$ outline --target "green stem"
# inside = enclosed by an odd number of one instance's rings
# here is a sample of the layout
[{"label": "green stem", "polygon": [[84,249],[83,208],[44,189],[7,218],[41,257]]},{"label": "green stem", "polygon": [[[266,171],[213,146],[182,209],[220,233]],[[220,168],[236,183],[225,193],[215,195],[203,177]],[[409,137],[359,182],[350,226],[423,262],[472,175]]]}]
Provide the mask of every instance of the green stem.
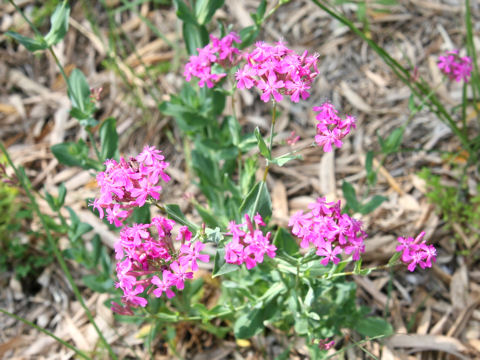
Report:
[{"label": "green stem", "polygon": [[0,312],[15,319],[24,323],[49,336],[66,347],[70,349],[76,353],[79,356],[87,360],[92,359],[82,351],[78,349],[74,346],[68,343],[51,332],[39,326],[32,322],[28,321],[28,320],[7,311],[3,309],[0,309]]},{"label": "green stem", "polygon": [[43,36],[37,28],[26,16],[23,12],[16,4],[13,0],[9,0],[9,2],[13,5],[17,12],[21,13],[20,14],[24,19],[30,26],[33,30],[37,36],[43,40]]},{"label": "green stem", "polygon": [[[400,63],[390,56],[387,51],[378,45],[350,21],[340,14],[337,13],[328,6],[323,4],[317,0],[310,0],[330,15],[348,27],[353,32],[365,41],[384,61],[392,70],[404,84],[408,86],[415,96],[420,97],[429,93],[430,89],[426,82],[422,80],[414,82],[411,79],[409,71],[403,67]],[[471,146],[469,140],[458,127],[453,119],[439,100],[435,95],[427,105],[431,111],[435,112],[440,119],[448,124],[452,131],[460,140],[465,150],[472,154]]]},{"label": "green stem", "polygon": [[[398,261],[391,264],[387,264],[379,266],[377,266],[369,268],[361,269],[364,270],[368,270],[369,272],[388,269],[401,264],[402,263]],[[337,273],[332,275],[326,274],[319,277],[327,278],[331,278],[335,277],[346,276],[359,275],[359,274],[352,271],[348,271],[348,272]]]},{"label": "green stem", "polygon": [[470,4],[470,0],[465,0],[465,16],[466,36],[466,40],[467,48],[469,56],[471,56],[474,68],[472,76],[472,91],[476,85],[478,94],[480,91],[480,75],[477,60],[477,56],[475,46],[473,39],[473,30],[471,18]]},{"label": "green stem", "polygon": [[24,172],[20,172],[14,164],[9,154],[3,144],[4,143],[0,143],[0,148],[4,154],[9,164],[14,171],[22,187],[25,191],[30,200],[34,211],[40,220],[45,231],[46,236],[50,246],[53,250],[56,257],[73,290],[75,296],[84,309],[88,319],[92,324],[108,351],[112,359],[117,359],[111,347],[106,340],[101,331],[98,327],[90,311],[86,305],[77,286],[57,245],[50,232],[44,216],[40,210],[33,193],[29,190],[31,189],[31,184]]},{"label": "green stem", "polygon": [[[269,141],[269,142],[268,146],[270,157],[272,153],[273,143],[274,132],[274,128],[276,121],[276,106],[277,104],[275,100],[273,101],[272,118],[270,130]],[[269,159],[266,159],[266,165],[263,177],[263,182],[265,182],[268,174],[269,168],[270,166]]]},{"label": "green stem", "polygon": [[89,126],[85,128],[88,134],[88,136],[94,150],[98,160],[103,163],[104,160],[101,155],[95,141],[94,136],[92,132],[90,127]]}]

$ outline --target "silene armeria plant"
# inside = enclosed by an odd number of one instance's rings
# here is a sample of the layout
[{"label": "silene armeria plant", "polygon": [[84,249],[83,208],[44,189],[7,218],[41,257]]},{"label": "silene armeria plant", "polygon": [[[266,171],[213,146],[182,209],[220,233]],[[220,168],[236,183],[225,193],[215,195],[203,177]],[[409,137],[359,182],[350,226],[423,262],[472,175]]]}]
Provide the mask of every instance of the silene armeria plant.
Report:
[{"label": "silene armeria plant", "polygon": [[[399,237],[396,252],[386,265],[362,269],[362,254],[368,246],[368,229],[338,201],[331,201],[321,195],[305,209],[291,215],[286,228],[271,223],[272,203],[267,183],[270,168],[301,159],[301,148],[274,158],[277,103],[284,101],[298,102],[308,100],[314,82],[318,75],[319,55],[308,51],[297,53],[282,41],[272,44],[262,41],[254,42],[263,23],[285,0],[266,14],[266,1],[262,1],[253,19],[256,24],[237,33],[221,28],[221,36],[209,35],[206,25],[224,1],[197,1],[194,10],[181,0],[176,0],[189,58],[183,73],[186,80],[179,94],[160,104],[160,110],[175,119],[184,137],[189,156],[186,165],[196,174],[196,182],[205,201],[191,200],[201,220],[198,224],[187,219],[178,205],[162,203],[162,186],[169,181],[168,160],[156,146],[146,145],[140,153],[130,158],[119,157],[115,119],[106,119],[99,127],[101,150],[96,147],[94,128],[99,122],[94,119],[96,91],[91,91],[82,72],[75,69],[68,78],[51,47],[61,41],[68,28],[69,7],[65,0],[57,8],[52,19],[52,29],[44,38],[30,39],[13,32],[9,34],[32,51],[49,50],[64,76],[73,107],[71,112],[88,134],[97,158],[91,159],[85,142],[57,144],[51,150],[61,163],[95,171],[100,195],[88,203],[94,211],[111,226],[121,229],[114,247],[116,263],[116,283],[110,287],[119,289],[120,295],[111,302],[111,309],[121,316],[129,316],[160,325],[185,321],[195,322],[203,329],[221,337],[232,331],[237,339],[248,339],[268,328],[280,329],[289,338],[304,337],[314,359],[334,349],[344,329],[352,329],[363,337],[378,338],[391,335],[392,327],[382,318],[369,316],[369,309],[357,306],[354,282],[344,281],[346,275],[367,275],[374,270],[403,265],[410,271],[432,267],[437,255],[435,247],[424,241],[424,231],[415,237]],[[330,101],[312,107],[316,122],[315,135],[308,146],[327,153],[342,146],[356,126],[355,116],[341,114]],[[265,139],[259,129],[242,128],[236,116],[224,114],[225,104],[230,99],[235,110],[235,94],[238,89],[257,94],[262,102],[271,104],[270,130]],[[439,58],[438,67],[449,79],[468,82],[474,62],[453,49]],[[211,277],[220,277],[221,294],[216,304],[209,308],[200,302],[204,275],[199,269],[205,264],[211,264]],[[49,240],[79,300],[114,359],[113,353],[83,301],[60,253],[46,228]],[[149,206],[156,213],[147,221],[134,220],[135,211]],[[65,188],[61,197],[46,197],[65,224],[60,211],[65,195]],[[70,234],[79,228],[91,230],[71,212]],[[299,139],[293,132],[287,142],[294,145]],[[25,188],[29,187],[26,176],[17,176]],[[263,174],[258,180],[256,175],[261,165]],[[45,218],[36,207],[39,218],[45,223]],[[368,213],[364,208],[355,213]],[[441,113],[440,104],[433,103]],[[27,190],[33,204],[35,200]]]},{"label": "silene armeria plant", "polygon": [[[298,102],[309,98],[311,86],[318,74],[319,54],[296,53],[282,41],[272,44],[260,41],[241,51],[242,39],[234,31],[219,37],[210,35],[208,44],[197,48],[184,67],[185,84],[180,95],[161,105],[161,109],[178,120],[178,124],[193,143],[192,166],[199,178],[199,186],[207,200],[207,205],[194,204],[203,220],[203,224],[192,224],[181,212],[178,206],[162,204],[160,183],[171,180],[166,173],[168,165],[160,150],[148,145],[137,156],[117,161],[110,159],[105,162],[105,169],[96,175],[101,195],[90,203],[100,216],[121,229],[115,248],[117,277],[116,287],[124,293],[119,301],[112,303],[112,311],[122,315],[137,315],[143,311],[146,317],[180,320],[201,319],[205,325],[217,317],[232,323],[235,336],[240,339],[249,338],[263,330],[267,324],[285,330],[293,327],[295,334],[306,337],[308,345],[315,354],[333,348],[342,328],[351,328],[366,336],[386,336],[392,328],[380,318],[365,317],[366,310],[355,306],[355,285],[340,280],[347,274],[369,274],[374,268],[361,268],[361,256],[368,244],[368,235],[360,220],[342,211],[341,201],[329,201],[322,196],[308,206],[308,212],[298,211],[290,217],[287,229],[268,225],[273,211],[266,181],[270,166],[283,166],[291,160],[300,158],[297,151],[274,158],[272,154],[275,134],[276,104],[281,101]],[[263,102],[273,104],[270,134],[265,142],[258,128],[251,134],[243,133],[236,118],[222,115],[226,97],[234,96],[236,89],[244,89],[257,93]],[[331,152],[334,147],[340,148],[348,135],[355,127],[356,118],[348,114],[343,119],[332,103],[326,102],[312,108],[316,115],[316,134],[310,146],[318,146],[318,151]],[[200,263],[213,263],[212,277],[222,277],[222,294],[220,303],[210,310],[199,304],[180,311],[171,311],[177,297],[195,277]],[[434,246],[422,243],[423,232],[416,238],[399,238],[398,252],[385,268],[404,262],[412,272],[418,264],[421,268],[431,267],[436,255]],[[129,223],[129,217],[133,210],[146,204],[155,206],[158,212],[149,223]],[[256,145],[258,155],[266,161],[261,181],[254,178],[259,161],[243,156]],[[207,330],[221,336],[226,334],[214,326],[207,326]],[[188,126],[191,120],[198,121],[195,125],[196,133],[189,131]],[[350,262],[355,263],[353,271],[344,271]],[[154,305],[156,298],[163,299],[163,306]],[[212,258],[205,252],[208,248],[216,254]],[[197,120],[184,114],[197,114]]]}]

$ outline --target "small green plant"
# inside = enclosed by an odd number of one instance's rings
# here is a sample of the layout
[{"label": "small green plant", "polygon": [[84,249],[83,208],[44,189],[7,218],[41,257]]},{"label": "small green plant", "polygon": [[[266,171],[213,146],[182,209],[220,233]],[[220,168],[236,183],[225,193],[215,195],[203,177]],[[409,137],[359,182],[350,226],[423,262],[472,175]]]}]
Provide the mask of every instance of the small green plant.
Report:
[{"label": "small green plant", "polygon": [[[427,198],[435,205],[442,218],[454,231],[456,239],[460,242],[465,242],[468,249],[480,240],[480,185],[477,186],[477,195],[469,195],[467,190],[459,184],[458,186],[448,185],[443,182],[441,175],[435,175],[429,168],[424,168],[418,175],[426,181],[427,188],[428,192],[426,194]],[[461,234],[458,233],[458,229],[461,229]]]},{"label": "small green plant", "polygon": [[27,228],[26,224],[32,222],[33,216],[31,207],[23,202],[18,189],[14,182],[6,176],[4,164],[0,164],[0,267],[0,271],[13,271],[19,279],[27,281],[31,275],[40,273],[44,267],[53,261],[53,253],[46,243],[42,235]]}]

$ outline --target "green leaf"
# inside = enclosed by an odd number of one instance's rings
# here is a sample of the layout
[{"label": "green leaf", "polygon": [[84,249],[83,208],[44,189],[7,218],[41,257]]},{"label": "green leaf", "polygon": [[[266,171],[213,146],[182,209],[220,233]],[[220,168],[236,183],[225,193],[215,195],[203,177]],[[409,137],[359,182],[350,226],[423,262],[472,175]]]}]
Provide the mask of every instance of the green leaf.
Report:
[{"label": "green leaf", "polygon": [[295,321],[294,328],[296,333],[300,335],[306,334],[308,331],[308,319],[302,314],[296,313],[295,316]]},{"label": "green leaf", "polygon": [[298,253],[299,249],[297,242],[293,237],[287,230],[283,228],[279,228],[275,234],[275,236],[273,240],[273,244],[277,247],[277,249],[281,250],[290,255],[294,255],[294,254]]},{"label": "green leaf", "polygon": [[304,304],[309,308],[311,307],[315,299],[315,293],[312,287],[309,286],[307,293],[305,297]]},{"label": "green leaf", "polygon": [[216,10],[223,6],[225,0],[197,0],[195,4],[195,14],[198,24],[203,25],[207,24],[210,21]]},{"label": "green leaf", "polygon": [[195,234],[198,230],[198,226],[188,221],[178,205],[176,204],[168,204],[164,206],[167,214],[168,214],[169,218],[174,220],[178,223],[179,223],[188,227],[191,232]]},{"label": "green leaf", "polygon": [[293,155],[285,154],[271,160],[269,162],[277,165],[281,167],[282,166],[289,162],[289,161],[297,159],[302,159],[302,156],[300,155]]},{"label": "green leaf", "polygon": [[232,116],[228,116],[224,119],[227,123],[229,133],[231,141],[234,146],[238,146],[240,142],[241,127],[240,126],[239,122]]},{"label": "green leaf", "polygon": [[101,147],[100,152],[101,156],[104,160],[113,158],[118,160],[119,156],[118,143],[118,135],[116,129],[116,120],[112,117],[108,117],[101,125],[99,131],[101,143]]},{"label": "green leaf", "polygon": [[90,96],[91,92],[87,80],[82,71],[78,69],[74,69],[71,73],[68,79],[69,87],[69,91],[68,95],[70,99],[75,110],[72,109],[71,114],[73,116],[80,120],[88,119],[94,111],[94,105]]},{"label": "green leaf", "polygon": [[393,328],[388,322],[381,318],[377,317],[360,317],[354,326],[354,330],[364,336],[372,337],[383,336],[389,336],[393,334]]},{"label": "green leaf", "polygon": [[196,18],[189,7],[188,6],[183,0],[174,0],[175,6],[177,10],[176,13],[177,17],[183,21],[185,23],[197,24],[197,22]]},{"label": "green leaf", "polygon": [[373,171],[373,158],[374,154],[372,150],[368,151],[366,155],[365,166],[367,174],[367,181],[370,186],[376,185],[375,184],[377,180],[377,175],[375,171]]},{"label": "green leaf", "polygon": [[73,143],[75,142],[64,142],[66,143],[57,144],[52,146],[51,150],[54,155],[60,163],[69,166],[78,166],[82,167],[85,156],[88,156],[88,149],[87,145],[83,142]]},{"label": "green leaf", "polygon": [[239,46],[240,49],[243,49],[253,44],[259,33],[260,29],[257,25],[253,25],[255,26],[250,26],[246,27],[241,30],[240,29],[239,35],[242,41],[240,45]]},{"label": "green leaf", "polygon": [[357,199],[355,190],[353,186],[348,182],[344,181],[342,185],[343,196],[344,196],[347,202],[348,207],[350,207],[354,212],[358,212],[360,208],[360,205]]},{"label": "green leaf", "polygon": [[359,259],[359,260],[355,262],[354,269],[354,274],[360,274],[362,269],[361,268],[362,263],[362,259]]},{"label": "green leaf", "polygon": [[222,248],[221,249],[217,249],[214,260],[214,267],[212,273],[212,277],[216,277],[222,275],[235,271],[239,271],[239,265],[226,263],[225,260],[225,250],[226,249]]},{"label": "green leaf", "polygon": [[262,0],[259,6],[258,6],[255,16],[256,14],[256,21],[257,25],[260,25],[262,23],[264,15],[265,15],[267,2],[265,1],[267,0]]},{"label": "green leaf", "polygon": [[272,207],[270,195],[267,188],[265,181],[260,181],[253,187],[246,197],[242,203],[240,207],[240,214],[248,214],[252,218],[258,211],[264,220],[270,217],[272,213]]},{"label": "green leaf", "polygon": [[254,131],[255,137],[257,138],[257,142],[261,155],[267,159],[269,159],[271,158],[271,154],[262,136],[261,135],[258,127],[256,127]]},{"label": "green leaf", "polygon": [[221,232],[219,227],[214,228],[216,229],[207,228],[205,229],[205,233],[207,237],[207,239],[206,241],[215,243],[217,245],[221,244],[220,243],[224,238],[223,234]]},{"label": "green leaf", "polygon": [[54,211],[58,210],[57,209],[56,206],[55,199],[52,195],[45,190],[45,198],[50,208]]},{"label": "green leaf", "polygon": [[12,31],[8,31],[4,34],[11,37],[16,40],[25,47],[28,51],[32,52],[40,50],[44,50],[48,48],[48,46],[44,40],[40,38],[41,39],[34,39],[27,37],[24,36]]},{"label": "green leaf", "polygon": [[370,201],[360,207],[359,212],[364,215],[371,213],[373,211],[385,201],[389,199],[387,198],[379,195],[375,195]]},{"label": "green leaf", "polygon": [[59,144],[54,145],[50,148],[52,152],[59,162],[65,165],[70,166],[77,166],[81,167],[85,169],[94,169],[100,171],[104,168],[102,163],[96,160],[89,158],[89,150],[87,145],[83,140],[79,140],[77,143],[71,142],[67,142]]},{"label": "green leaf", "polygon": [[247,339],[259,333],[264,329],[263,322],[263,309],[253,309],[255,310],[246,313],[241,316],[235,321],[234,328],[234,334],[237,339]]},{"label": "green leaf", "polygon": [[54,45],[61,41],[64,37],[68,30],[69,20],[70,8],[67,1],[63,1],[63,3],[58,5],[55,10],[51,17],[51,26],[50,30],[45,37],[45,40],[48,46]]},{"label": "green leaf", "polygon": [[64,203],[66,194],[67,191],[64,183],[62,182],[59,187],[58,190],[58,196],[56,201],[56,205],[58,209],[62,207]]},{"label": "green leaf", "polygon": [[218,217],[214,216],[214,214],[208,209],[199,204],[195,203],[194,206],[204,222],[205,222],[207,226],[214,227],[219,226]]},{"label": "green leaf", "polygon": [[398,261],[402,254],[402,252],[395,252],[389,260],[388,263],[389,266],[391,266],[393,265]]},{"label": "green leaf", "polygon": [[189,55],[193,55],[197,54],[197,48],[203,48],[209,41],[209,35],[207,30],[205,26],[201,26],[187,22],[183,22],[183,36],[187,50]]},{"label": "green leaf", "polygon": [[130,217],[129,218],[132,223],[146,224],[151,222],[150,205],[148,204],[143,205],[145,206],[139,207],[135,207]]},{"label": "green leaf", "polygon": [[403,125],[402,127],[394,129],[390,134],[385,140],[383,139],[377,134],[380,144],[382,153],[386,155],[392,154],[397,152],[402,142],[405,129]]},{"label": "green leaf", "polygon": [[84,284],[92,290],[96,292],[103,293],[112,292],[115,287],[114,288],[115,284],[114,282],[111,278],[100,275],[96,275],[92,274],[94,275],[87,275],[82,277]]},{"label": "green leaf", "polygon": [[243,339],[251,338],[253,336],[261,332],[264,328],[263,322],[272,318],[278,309],[275,299],[279,294],[285,292],[286,290],[283,283],[277,283],[270,288],[261,298],[257,299],[257,302],[254,308],[242,315],[235,321],[234,328],[234,333],[236,338]]}]

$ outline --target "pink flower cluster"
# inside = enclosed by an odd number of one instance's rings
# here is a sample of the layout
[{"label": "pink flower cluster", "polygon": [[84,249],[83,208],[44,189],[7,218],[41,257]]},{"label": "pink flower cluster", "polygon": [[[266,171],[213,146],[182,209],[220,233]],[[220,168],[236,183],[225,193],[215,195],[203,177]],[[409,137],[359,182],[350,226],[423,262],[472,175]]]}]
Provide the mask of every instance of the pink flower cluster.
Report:
[{"label": "pink flower cluster", "polygon": [[258,213],[254,216],[255,230],[248,214],[245,214],[246,223],[236,224],[234,220],[230,222],[228,226],[229,231],[226,235],[232,235],[232,240],[225,245],[225,260],[227,263],[240,265],[245,263],[247,269],[251,269],[259,263],[263,262],[265,253],[271,258],[276,257],[276,247],[270,243],[270,231],[265,236],[259,228],[261,226],[265,226],[262,217]]},{"label": "pink flower cluster", "polygon": [[340,258],[338,257],[343,251],[347,254],[351,254],[354,261],[360,260],[360,256],[365,250],[364,240],[367,236],[361,227],[361,222],[351,217],[347,214],[341,214],[340,201],[336,203],[332,202],[327,202],[325,198],[318,198],[316,202],[308,205],[311,211],[305,214],[301,210],[291,216],[288,226],[292,228],[292,233],[301,239],[300,246],[307,249],[311,244],[317,248],[316,254],[324,258],[319,262],[325,266],[331,261],[335,264],[339,264]]},{"label": "pink flower cluster", "polygon": [[184,75],[187,81],[191,81],[192,75],[200,79],[199,86],[202,87],[206,84],[208,88],[212,88],[216,83],[226,76],[226,73],[215,73],[211,70],[214,64],[218,64],[224,68],[228,68],[234,66],[237,61],[237,58],[240,52],[238,49],[232,46],[233,42],[240,43],[241,41],[239,37],[235,32],[232,32],[220,39],[210,35],[211,42],[203,48],[197,48],[198,54],[190,56],[189,61],[185,66]]},{"label": "pink flower cluster", "polygon": [[332,144],[340,148],[343,144],[341,140],[347,135],[348,135],[351,129],[356,127],[355,123],[356,119],[352,116],[346,115],[345,119],[341,119],[338,115],[338,113],[334,106],[328,102],[323,103],[325,104],[311,108],[316,112],[320,112],[316,116],[316,120],[320,121],[317,125],[317,133],[315,137],[315,141],[319,146],[323,146],[323,150],[329,153],[332,149]]},{"label": "pink flower cluster", "polygon": [[332,348],[335,344],[335,342],[334,340],[328,341],[328,338],[324,339],[318,339],[318,345],[319,349],[324,350],[328,350]]},{"label": "pink flower cluster", "polygon": [[[193,278],[193,272],[198,270],[198,261],[209,262],[209,255],[200,253],[205,245],[198,241],[192,241],[192,234],[185,225],[180,227],[176,239],[182,242],[179,251],[175,249],[172,239],[172,231],[175,221],[158,216],[153,218],[150,224],[135,224],[122,228],[119,239],[116,243],[114,248],[118,262],[116,267],[118,280],[115,287],[123,289],[122,305],[112,302],[112,310],[123,315],[133,315],[132,307],[145,307],[148,302],[146,298],[140,295],[148,295],[152,292],[154,296],[159,297],[165,294],[167,298],[175,297],[174,286],[179,290],[183,290],[185,280]],[[156,232],[156,236],[151,235]]]},{"label": "pink flower cluster", "polygon": [[118,227],[122,226],[124,221],[131,213],[133,208],[143,206],[149,197],[158,200],[160,196],[161,186],[157,185],[160,179],[167,182],[171,179],[164,171],[169,164],[163,161],[164,157],[161,152],[154,147],[145,146],[142,152],[137,156],[127,161],[121,157],[120,162],[110,159],[105,162],[106,168],[105,172],[99,172],[96,177],[98,185],[101,189],[100,197],[89,204],[89,205],[98,210],[101,220],[104,216],[106,211],[108,221]]},{"label": "pink flower cluster", "polygon": [[446,75],[452,80],[459,82],[463,80],[467,83],[471,74],[472,68],[472,60],[469,56],[459,57],[459,50],[453,50],[451,51],[447,51],[444,56],[439,56],[438,61],[438,68]]},{"label": "pink flower cluster", "polygon": [[409,271],[413,272],[418,264],[423,269],[432,267],[432,261],[435,262],[436,260],[436,248],[432,245],[428,245],[422,240],[426,232],[422,232],[414,239],[411,237],[406,238],[400,237],[396,240],[401,244],[396,247],[396,252],[402,252],[401,259],[402,262],[409,265],[407,267]]},{"label": "pink flower cluster", "polygon": [[285,46],[283,42],[278,42],[273,46],[263,42],[257,42],[252,52],[244,54],[247,62],[244,66],[237,71],[235,75],[238,89],[246,88],[249,89],[255,86],[262,91],[261,99],[266,103],[273,97],[276,102],[281,101],[284,95],[288,95],[293,102],[298,102],[300,97],[304,100],[310,96],[308,91],[314,78],[318,75],[318,71],[317,64],[318,54],[309,56],[306,50],[301,56]]}]

